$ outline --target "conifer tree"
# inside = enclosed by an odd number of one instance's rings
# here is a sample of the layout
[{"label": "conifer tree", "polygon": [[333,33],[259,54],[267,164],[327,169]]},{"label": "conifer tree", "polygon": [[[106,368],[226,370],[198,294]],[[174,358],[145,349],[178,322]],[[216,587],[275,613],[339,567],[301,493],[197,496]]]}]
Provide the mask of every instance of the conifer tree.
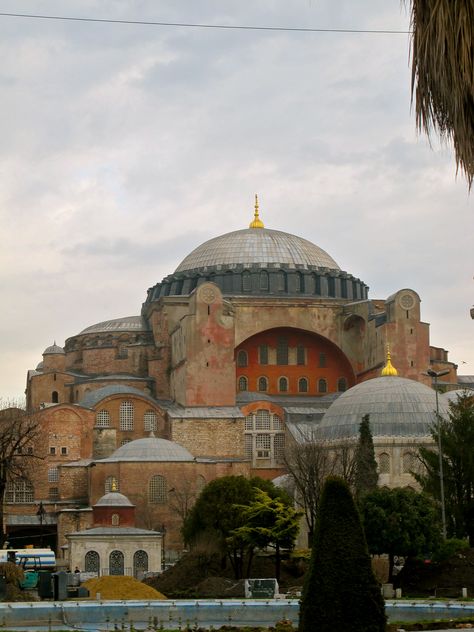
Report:
[{"label": "conifer tree", "polygon": [[376,490],[378,481],[377,464],[375,458],[372,434],[370,428],[370,416],[367,414],[363,416],[359,429],[359,438],[355,456],[355,488],[356,498],[360,499],[364,494]]},{"label": "conifer tree", "polygon": [[384,632],[386,624],[383,599],[380,588],[373,573],[360,517],[347,484],[341,478],[331,477],[326,480],[322,495],[315,533],[310,565],[305,581],[301,602],[299,632]]}]

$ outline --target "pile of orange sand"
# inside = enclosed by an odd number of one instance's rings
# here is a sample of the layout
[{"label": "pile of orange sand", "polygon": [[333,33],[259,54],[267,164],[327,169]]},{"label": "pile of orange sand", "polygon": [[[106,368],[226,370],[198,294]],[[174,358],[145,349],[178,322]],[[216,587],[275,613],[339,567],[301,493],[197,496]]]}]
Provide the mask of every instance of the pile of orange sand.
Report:
[{"label": "pile of orange sand", "polygon": [[167,599],[163,594],[151,587],[129,576],[104,576],[87,580],[83,585],[89,590],[90,598],[96,599],[96,593],[100,593],[100,599],[109,600],[150,600]]}]

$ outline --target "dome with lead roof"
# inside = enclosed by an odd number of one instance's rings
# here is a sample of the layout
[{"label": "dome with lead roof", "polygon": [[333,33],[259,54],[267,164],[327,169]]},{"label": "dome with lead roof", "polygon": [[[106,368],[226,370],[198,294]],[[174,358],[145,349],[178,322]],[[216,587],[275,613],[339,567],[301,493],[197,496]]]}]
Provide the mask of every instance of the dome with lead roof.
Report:
[{"label": "dome with lead roof", "polygon": [[177,443],[161,438],[150,437],[131,441],[123,445],[113,452],[111,456],[100,460],[101,463],[108,462],[128,462],[132,461],[145,462],[173,462],[194,461],[193,455],[185,448]]},{"label": "dome with lead roof", "polygon": [[61,354],[64,355],[65,353],[64,349],[58,345],[57,345],[55,341],[54,344],[50,346],[45,349],[42,355],[57,355]]}]

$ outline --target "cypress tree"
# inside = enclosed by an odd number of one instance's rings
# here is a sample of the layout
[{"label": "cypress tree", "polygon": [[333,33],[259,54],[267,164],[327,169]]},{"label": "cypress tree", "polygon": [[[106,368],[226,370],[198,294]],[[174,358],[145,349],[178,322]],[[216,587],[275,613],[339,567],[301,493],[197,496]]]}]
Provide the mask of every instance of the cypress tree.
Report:
[{"label": "cypress tree", "polygon": [[300,609],[299,632],[385,632],[386,621],[384,603],[379,585],[374,576],[360,517],[346,481],[336,477],[329,477],[323,489],[314,538],[310,565],[305,581]]},{"label": "cypress tree", "polygon": [[378,478],[377,465],[375,458],[372,434],[370,428],[370,416],[367,414],[363,416],[359,429],[359,438],[355,456],[355,489],[357,500],[366,493],[371,492],[377,489]]}]

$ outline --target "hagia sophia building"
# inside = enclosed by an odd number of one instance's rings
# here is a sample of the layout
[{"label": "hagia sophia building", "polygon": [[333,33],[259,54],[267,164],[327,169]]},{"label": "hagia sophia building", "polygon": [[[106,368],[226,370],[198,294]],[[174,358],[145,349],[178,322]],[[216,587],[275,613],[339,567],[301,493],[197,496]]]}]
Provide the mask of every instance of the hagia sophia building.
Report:
[{"label": "hagia sophia building", "polygon": [[[63,346],[47,346],[36,369],[28,371],[26,390],[27,407],[36,413],[42,437],[32,449],[40,456],[29,479],[10,482],[5,497],[6,529],[11,546],[19,546],[38,531],[60,554],[67,547],[66,535],[93,526],[93,506],[102,506],[104,494],[122,494],[135,508],[135,527],[166,533],[166,554],[183,549],[180,533],[182,519],[204,485],[216,477],[244,474],[273,479],[284,474],[283,454],[288,443],[304,441],[316,429],[326,441],[356,440],[362,414],[370,414],[381,485],[412,486],[413,446],[430,441],[429,427],[435,418],[435,395],[427,369],[450,370],[443,380],[448,390],[463,386],[445,350],[430,346],[429,325],[420,319],[420,298],[414,289],[403,288],[384,299],[369,299],[366,283],[342,269],[330,255],[306,239],[263,226],[256,199],[254,218],[249,227],[209,239],[185,257],[174,272],[149,289],[139,314],[96,323],[69,337]],[[385,370],[387,344],[391,353],[391,370]],[[438,401],[441,413],[448,406],[443,394]]]}]

